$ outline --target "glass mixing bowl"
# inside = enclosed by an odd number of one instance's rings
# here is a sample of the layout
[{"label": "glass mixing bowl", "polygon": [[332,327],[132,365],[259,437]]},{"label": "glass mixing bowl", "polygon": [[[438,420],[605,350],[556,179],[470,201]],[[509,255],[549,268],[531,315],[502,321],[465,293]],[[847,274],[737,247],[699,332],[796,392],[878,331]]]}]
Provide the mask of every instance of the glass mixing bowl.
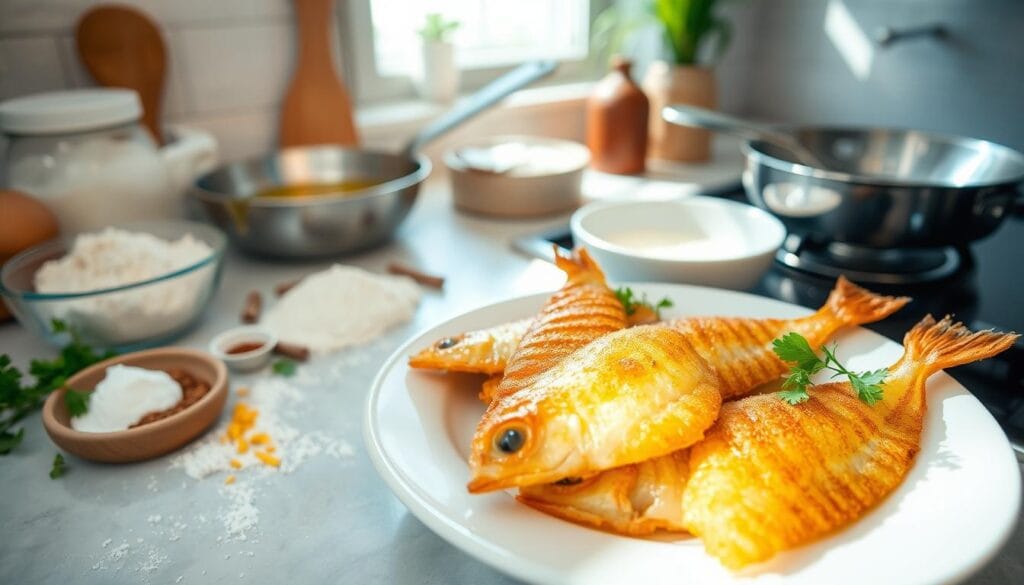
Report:
[{"label": "glass mixing bowl", "polygon": [[37,292],[34,282],[35,273],[48,261],[59,259],[70,252],[75,237],[62,237],[31,248],[9,260],[0,271],[0,293],[20,323],[52,345],[60,347],[69,341],[69,333],[55,330],[53,320],[63,321],[83,341],[94,346],[122,351],[128,351],[161,345],[181,335],[197,322],[219,284],[226,239],[224,234],[212,226],[188,221],[151,221],[115,226],[128,231],[147,233],[168,241],[177,240],[188,234],[208,245],[212,250],[207,256],[187,266],[152,278],[119,286],[82,292],[50,293]]}]

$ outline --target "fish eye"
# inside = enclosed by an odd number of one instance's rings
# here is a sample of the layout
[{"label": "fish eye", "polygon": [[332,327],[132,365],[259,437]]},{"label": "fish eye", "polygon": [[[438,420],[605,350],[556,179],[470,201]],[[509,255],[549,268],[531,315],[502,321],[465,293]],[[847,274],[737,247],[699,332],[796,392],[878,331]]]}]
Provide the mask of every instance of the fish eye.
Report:
[{"label": "fish eye", "polygon": [[502,452],[508,454],[512,454],[520,450],[526,442],[526,435],[525,430],[515,427],[511,427],[503,430],[495,437],[495,447]]},{"label": "fish eye", "polygon": [[458,344],[460,340],[457,338],[450,337],[446,337],[437,342],[436,347],[439,349],[448,349]]}]

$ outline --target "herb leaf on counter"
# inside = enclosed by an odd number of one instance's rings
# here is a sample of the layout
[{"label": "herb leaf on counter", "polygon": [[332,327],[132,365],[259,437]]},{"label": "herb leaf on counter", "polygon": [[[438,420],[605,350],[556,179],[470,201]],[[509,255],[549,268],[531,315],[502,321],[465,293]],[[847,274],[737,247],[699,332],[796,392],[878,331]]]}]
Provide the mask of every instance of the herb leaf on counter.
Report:
[{"label": "herb leaf on counter", "polygon": [[295,361],[287,359],[279,359],[273,363],[272,368],[273,373],[279,375],[286,377],[291,377],[296,373],[297,365]]},{"label": "herb leaf on counter", "polygon": [[13,426],[40,407],[50,392],[62,386],[68,378],[84,368],[115,355],[113,352],[100,352],[83,342],[75,330],[62,321],[54,320],[51,326],[55,333],[68,333],[71,339],[56,358],[49,360],[36,359],[31,361],[29,371],[35,378],[35,384],[25,384],[22,372],[12,365],[9,355],[0,355],[0,455],[6,455],[22,441],[24,428],[13,432]]},{"label": "herb leaf on counter", "polygon": [[69,388],[65,392],[64,398],[65,404],[71,417],[76,417],[81,416],[88,412],[90,401],[92,394],[89,392],[81,392]]},{"label": "herb leaf on counter", "polygon": [[57,453],[53,461],[49,476],[52,479],[56,479],[64,475],[66,468],[66,463],[61,453]]}]

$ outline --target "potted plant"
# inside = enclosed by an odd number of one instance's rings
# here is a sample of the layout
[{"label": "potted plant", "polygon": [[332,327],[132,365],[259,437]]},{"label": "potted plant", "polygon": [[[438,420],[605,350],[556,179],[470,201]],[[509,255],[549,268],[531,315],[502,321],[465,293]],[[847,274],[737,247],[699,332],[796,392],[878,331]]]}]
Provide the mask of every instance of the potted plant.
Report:
[{"label": "potted plant", "polygon": [[730,38],[729,23],[716,15],[715,9],[720,0],[647,0],[639,13],[626,15],[616,5],[601,14],[595,24],[595,41],[616,52],[625,38],[642,30],[653,30],[660,36],[664,58],[654,62],[648,67],[642,86],[650,102],[648,155],[654,158],[691,162],[707,161],[710,157],[710,133],[705,130],[670,125],[661,118],[660,112],[664,106],[675,103],[687,104],[713,109],[717,104],[714,64],[727,48]]},{"label": "potted plant", "polygon": [[417,85],[420,94],[423,98],[438,102],[449,102],[455,99],[458,90],[459,74],[454,58],[454,49],[450,36],[460,26],[456,20],[446,20],[440,13],[428,13],[426,17],[425,24],[418,32],[422,40],[422,66]]}]

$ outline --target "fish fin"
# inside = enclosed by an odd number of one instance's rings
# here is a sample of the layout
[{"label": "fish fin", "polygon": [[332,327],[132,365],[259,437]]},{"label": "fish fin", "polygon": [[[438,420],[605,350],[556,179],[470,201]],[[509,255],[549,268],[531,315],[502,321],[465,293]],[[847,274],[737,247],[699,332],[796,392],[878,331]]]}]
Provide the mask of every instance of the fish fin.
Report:
[{"label": "fish fin", "polygon": [[851,326],[880,321],[900,309],[910,301],[910,297],[900,297],[886,296],[874,293],[851,282],[843,276],[839,276],[823,310],[827,311],[845,325]]},{"label": "fish fin", "polygon": [[961,323],[955,323],[948,315],[938,322],[929,313],[906,334],[904,339],[905,353],[903,359],[920,364],[926,377],[936,371],[988,358],[993,356],[1011,347],[1020,335],[1013,333],[1001,333],[990,330],[973,332]]},{"label": "fish fin", "polygon": [[478,393],[478,397],[484,404],[488,405],[493,401],[496,396],[499,385],[503,377],[502,373],[489,377],[482,383],[480,392]]},{"label": "fish fin", "polygon": [[581,247],[573,251],[570,256],[564,256],[560,254],[560,247],[554,243],[555,263],[558,268],[564,271],[571,282],[583,282],[587,281],[605,283],[605,275],[599,266],[586,249]]}]

